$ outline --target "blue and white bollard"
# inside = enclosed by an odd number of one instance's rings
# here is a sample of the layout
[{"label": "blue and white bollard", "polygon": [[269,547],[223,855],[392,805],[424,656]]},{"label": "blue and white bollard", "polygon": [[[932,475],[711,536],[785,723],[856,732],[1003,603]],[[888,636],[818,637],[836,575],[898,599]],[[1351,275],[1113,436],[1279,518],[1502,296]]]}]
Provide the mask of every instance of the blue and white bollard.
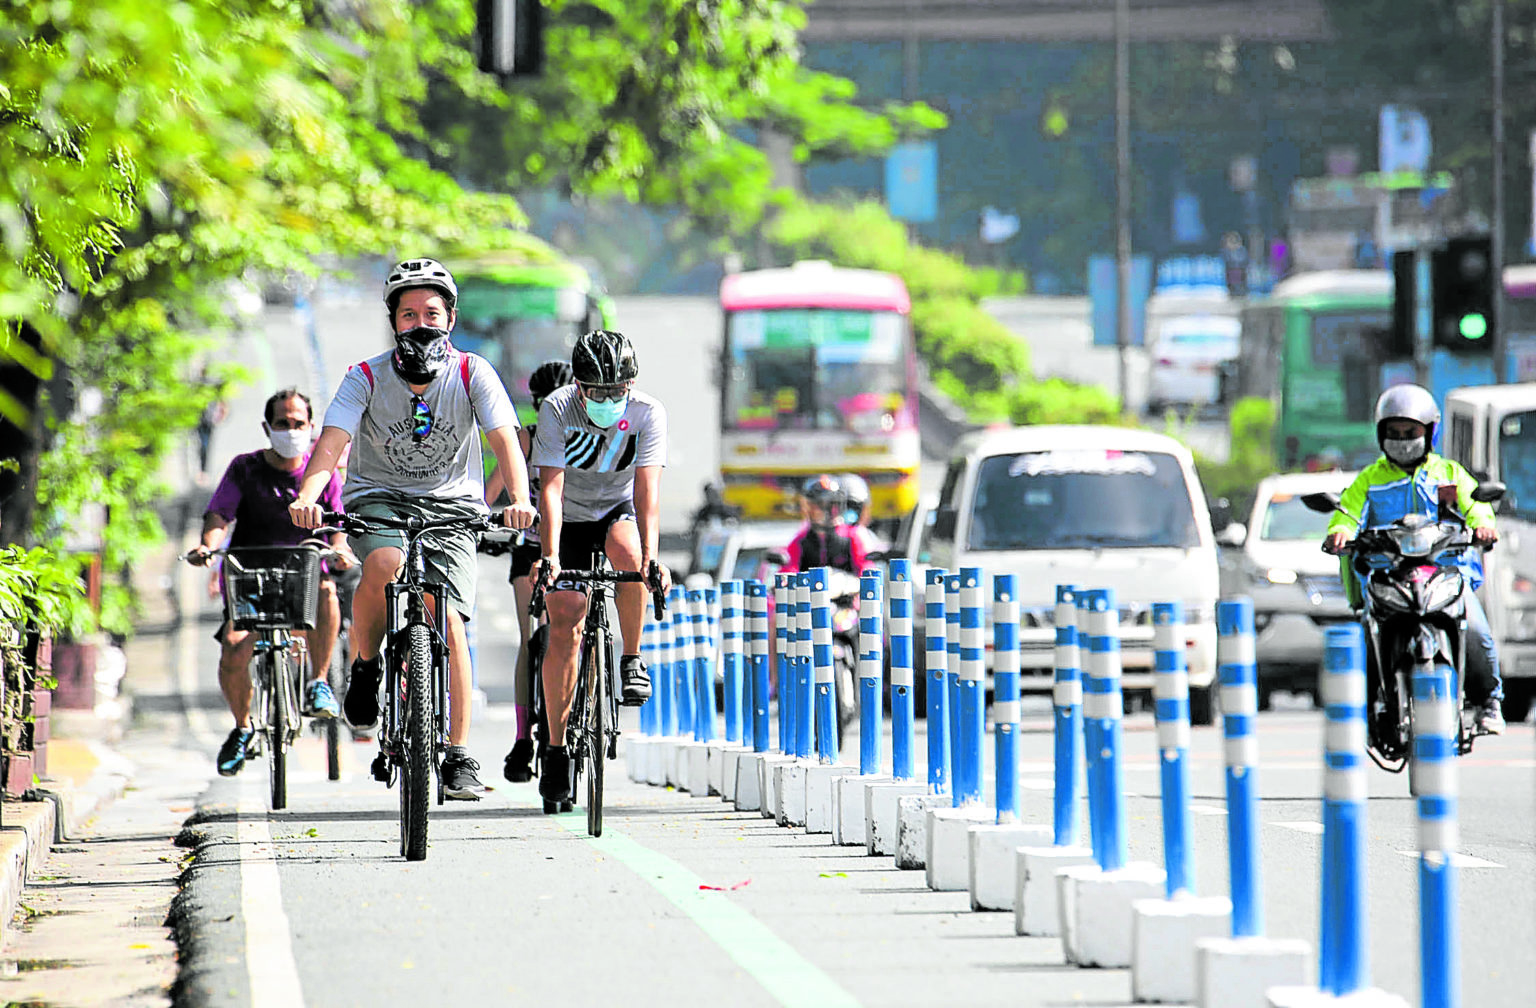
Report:
[{"label": "blue and white bollard", "polygon": [[769,632],[767,609],[767,586],[760,580],[749,580],[747,584],[747,602],[748,614],[747,633],[751,680],[750,703],[751,743],[755,752],[764,753],[770,751],[770,676]]},{"label": "blue and white bollard", "polygon": [[1257,937],[1263,935],[1262,889],[1258,839],[1257,741],[1255,735],[1257,708],[1256,659],[1252,599],[1240,598],[1217,603],[1218,657],[1225,752],[1231,898],[1233,908],[1232,929],[1233,937]]},{"label": "blue and white bollard", "polygon": [[1324,819],[1319,974],[1319,987],[1332,995],[1349,994],[1369,985],[1366,882],[1366,816],[1368,792],[1366,760],[1366,689],[1363,632],[1357,624],[1328,627],[1325,631],[1325,660],[1320,691],[1325,710],[1325,768],[1323,814]]},{"label": "blue and white bollard", "polygon": [[925,656],[926,660],[928,783],[933,794],[948,794],[950,783],[950,758],[947,671],[948,659],[946,638],[945,589],[946,571],[933,567],[928,570],[925,593]]},{"label": "blue and white bollard", "polygon": [[1154,642],[1154,707],[1160,760],[1161,798],[1167,896],[1171,899],[1178,895],[1193,892],[1193,854],[1188,757],[1190,734],[1187,672],[1184,653],[1184,629],[1182,604],[1177,601],[1153,604]]},{"label": "blue and white bollard", "polygon": [[1077,628],[1078,586],[1057,585],[1054,615],[1055,638],[1053,699],[1054,717],[1054,795],[1053,810],[1054,844],[1059,847],[1075,847],[1081,843],[1079,784],[1079,755],[1083,747],[1082,704],[1082,649]]},{"label": "blue and white bollard", "polygon": [[724,736],[726,743],[740,744],[742,740],[741,696],[743,687],[745,614],[743,583],[738,580],[726,580],[720,586],[721,665],[723,678]]},{"label": "blue and white bollard", "polygon": [[687,593],[692,629],[691,654],[694,694],[694,736],[697,741],[708,742],[716,739],[716,717],[713,669],[713,643],[709,627],[709,602],[705,589],[689,589]]},{"label": "blue and white bollard", "polygon": [[671,618],[672,658],[674,693],[674,706],[676,711],[678,734],[682,736],[691,736],[694,730],[694,713],[692,671],[691,617],[685,590],[681,586],[674,588],[674,596],[669,601],[669,611]]},{"label": "blue and white bollard", "polygon": [[811,598],[812,654],[814,690],[815,745],[817,760],[827,765],[838,761],[838,708],[833,664],[832,617],[828,567],[815,567],[808,572]]},{"label": "blue and white bollard", "polygon": [[[652,675],[658,677],[660,673],[659,644],[657,626],[653,618],[648,613],[643,619],[640,649],[640,654],[642,661],[648,669],[653,670]],[[638,712],[641,735],[648,738],[657,734],[657,714],[659,690],[653,689],[652,695],[641,704]]]},{"label": "blue and white bollard", "polygon": [[882,580],[879,570],[863,570],[860,581],[858,674],[860,687],[860,775],[875,775],[880,772],[881,752],[882,699],[880,693],[883,670],[884,640],[882,621]]},{"label": "blue and white bollard", "polygon": [[956,684],[959,730],[954,747],[955,765],[953,798],[955,806],[982,803],[982,752],[986,716],[984,626],[982,572],[978,567],[963,568],[957,579],[959,611],[956,615],[958,626]]},{"label": "blue and white bollard", "polygon": [[954,775],[957,761],[956,752],[961,740],[961,710],[959,701],[960,657],[960,596],[961,574],[957,572],[947,573],[945,580],[945,600],[946,670],[949,756],[951,795],[954,795]]},{"label": "blue and white bollard", "polygon": [[1413,779],[1418,814],[1421,999],[1422,1008],[1457,1008],[1461,1002],[1460,952],[1458,935],[1457,878],[1454,860],[1458,839],[1456,765],[1459,710],[1448,666],[1435,664],[1413,676]]},{"label": "blue and white bollard", "polygon": [[814,752],[814,694],[813,635],[811,593],[811,574],[802,571],[797,577],[795,588],[795,630],[797,646],[795,669],[795,755],[802,759],[810,759]]},{"label": "blue and white bollard", "polygon": [[1118,618],[1114,593],[1111,589],[1092,589],[1086,592],[1089,639],[1084,681],[1085,737],[1094,748],[1089,759],[1089,795],[1093,850],[1099,867],[1107,872],[1121,868],[1127,863],[1128,853],[1120,762],[1121,720],[1123,715]]},{"label": "blue and white bollard", "polygon": [[775,666],[779,705],[779,752],[791,756],[794,751],[793,713],[795,708],[794,697],[794,605],[791,575],[778,572],[775,576],[774,597]]},{"label": "blue and white bollard", "polygon": [[915,775],[915,701],[913,669],[912,585],[910,575],[910,561],[903,559],[890,560],[889,613],[891,640],[892,777],[898,781],[912,780]]},{"label": "blue and white bollard", "polygon": [[993,624],[993,662],[996,822],[1000,824],[1016,822],[1020,814],[1019,745],[1020,700],[1019,611],[1015,574],[994,575]]}]

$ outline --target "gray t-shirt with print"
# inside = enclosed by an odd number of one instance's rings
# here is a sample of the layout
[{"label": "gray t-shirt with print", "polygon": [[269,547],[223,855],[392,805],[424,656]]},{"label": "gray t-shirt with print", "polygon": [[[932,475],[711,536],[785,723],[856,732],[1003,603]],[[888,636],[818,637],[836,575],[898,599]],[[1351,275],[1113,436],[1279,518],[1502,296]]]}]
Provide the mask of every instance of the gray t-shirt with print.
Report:
[{"label": "gray t-shirt with print", "polygon": [[419,442],[414,435],[413,395],[408,384],[393,371],[390,350],[349,368],[325,413],[323,425],[345,430],[353,441],[343,497],[347,507],[382,491],[400,492],[413,497],[467,502],[483,512],[483,473],[479,432],[518,427],[517,416],[503,384],[491,364],[477,355],[456,350],[447,368],[420,394],[431,414],[431,431]]},{"label": "gray t-shirt with print", "polygon": [[647,393],[632,389],[623,416],[607,429],[591,423],[576,385],[567,385],[550,394],[540,407],[530,462],[533,467],[565,468],[562,516],[565,521],[594,521],[633,498],[634,474],[638,467],[666,465],[667,419],[663,405]]}]

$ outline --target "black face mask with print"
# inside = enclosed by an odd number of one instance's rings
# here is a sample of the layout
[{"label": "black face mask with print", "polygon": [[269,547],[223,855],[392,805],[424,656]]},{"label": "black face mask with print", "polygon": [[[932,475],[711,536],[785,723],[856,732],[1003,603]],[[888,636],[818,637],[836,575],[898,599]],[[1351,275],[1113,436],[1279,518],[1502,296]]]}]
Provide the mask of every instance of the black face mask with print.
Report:
[{"label": "black face mask with print", "polygon": [[430,326],[418,326],[395,335],[396,349],[391,358],[392,367],[402,379],[412,384],[425,384],[431,382],[447,368],[451,352],[448,330]]}]

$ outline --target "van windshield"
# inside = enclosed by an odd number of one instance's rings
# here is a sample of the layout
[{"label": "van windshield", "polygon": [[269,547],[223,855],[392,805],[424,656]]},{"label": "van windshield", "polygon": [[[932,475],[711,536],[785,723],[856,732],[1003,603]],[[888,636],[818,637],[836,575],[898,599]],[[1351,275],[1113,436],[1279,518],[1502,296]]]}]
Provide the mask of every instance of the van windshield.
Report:
[{"label": "van windshield", "polygon": [[1188,487],[1178,460],[1170,454],[1099,449],[1034,452],[988,457],[979,467],[968,548],[979,551],[1091,548],[1194,547],[1200,543]]}]

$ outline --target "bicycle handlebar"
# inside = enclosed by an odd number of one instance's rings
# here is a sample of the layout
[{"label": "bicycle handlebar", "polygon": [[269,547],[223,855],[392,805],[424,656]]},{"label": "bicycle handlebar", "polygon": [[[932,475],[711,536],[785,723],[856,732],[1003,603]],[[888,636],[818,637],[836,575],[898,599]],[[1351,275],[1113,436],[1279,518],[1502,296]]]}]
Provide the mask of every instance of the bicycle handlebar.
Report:
[{"label": "bicycle handlebar", "polygon": [[[644,583],[650,586],[654,615],[657,620],[663,619],[666,611],[665,595],[657,586],[660,582],[660,567],[654,559],[646,573],[632,571],[561,569],[560,578],[578,581],[616,583]],[[544,596],[552,586],[548,574],[548,567],[543,567],[539,578],[535,581],[529,607],[530,615],[537,619],[544,615]]]}]

